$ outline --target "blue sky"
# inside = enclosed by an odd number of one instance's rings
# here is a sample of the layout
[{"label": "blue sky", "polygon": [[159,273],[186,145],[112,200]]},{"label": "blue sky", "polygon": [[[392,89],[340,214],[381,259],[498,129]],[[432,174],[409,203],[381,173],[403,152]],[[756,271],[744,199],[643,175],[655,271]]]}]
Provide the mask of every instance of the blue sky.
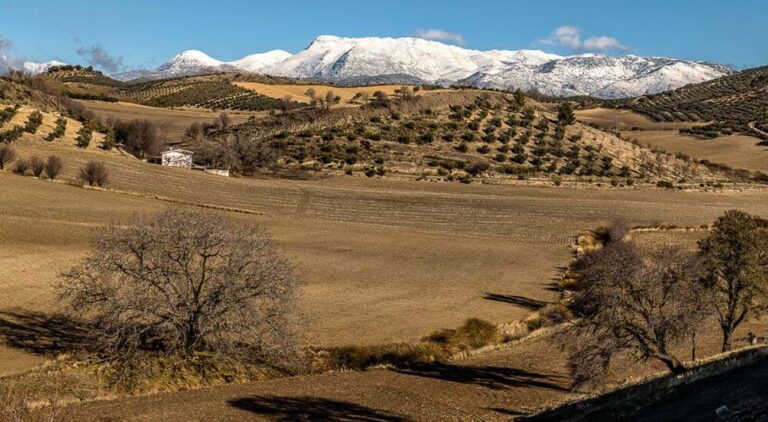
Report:
[{"label": "blue sky", "polygon": [[329,34],[344,36],[422,36],[440,39],[475,49],[512,49],[531,48],[560,53],[600,51],[616,54],[656,55],[718,62],[743,67],[768,65],[768,0],[675,0],[659,1],[597,0],[557,1],[553,0],[495,1],[339,0],[277,0],[267,1],[221,0],[216,1],[180,0],[70,0],[62,1],[0,0],[0,36],[8,42],[0,42],[6,55],[38,61],[57,59],[72,63],[84,63],[88,60],[123,69],[156,66],[184,49],[199,49],[216,58],[230,60],[254,53],[279,48],[294,52],[300,51],[318,35]]}]

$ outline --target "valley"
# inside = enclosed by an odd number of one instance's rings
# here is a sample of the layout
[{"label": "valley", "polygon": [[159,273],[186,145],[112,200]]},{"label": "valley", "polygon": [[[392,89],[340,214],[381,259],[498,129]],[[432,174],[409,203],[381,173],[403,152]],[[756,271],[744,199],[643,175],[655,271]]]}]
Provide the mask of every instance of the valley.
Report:
[{"label": "valley", "polygon": [[[349,22],[344,36],[318,35],[305,45],[304,37],[338,27],[338,21],[294,20],[296,34],[278,36],[274,18],[241,3],[242,16],[215,34],[195,17],[214,10],[172,8],[197,34],[183,43],[164,36],[140,58],[109,54],[106,47],[77,39],[71,55],[17,54],[29,43],[0,42],[0,422],[233,420],[427,421],[448,420],[578,420],[594,415],[692,415],[693,419],[761,412],[765,404],[754,395],[727,392],[768,349],[768,322],[760,305],[768,299],[768,157],[766,108],[767,67],[739,69],[713,62],[653,55],[639,44],[564,23],[513,50],[457,32],[424,28],[363,37]],[[151,18],[168,4],[110,21],[115,32],[160,24]],[[252,43],[235,35],[265,27],[273,31]],[[215,17],[223,21],[237,9],[222,6]],[[427,19],[415,3],[409,14]],[[685,400],[699,390],[709,399]],[[479,18],[465,9],[467,25]],[[291,38],[291,49],[273,49]],[[110,14],[110,4],[92,15]],[[709,403],[720,398],[728,409]]]}]

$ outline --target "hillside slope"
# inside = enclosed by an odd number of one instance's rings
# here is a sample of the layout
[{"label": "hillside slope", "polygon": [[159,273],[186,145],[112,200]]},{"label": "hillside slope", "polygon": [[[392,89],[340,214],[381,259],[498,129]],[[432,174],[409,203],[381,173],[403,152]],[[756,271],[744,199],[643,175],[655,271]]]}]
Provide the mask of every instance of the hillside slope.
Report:
[{"label": "hillside slope", "polygon": [[711,122],[709,125],[697,128],[691,132],[709,137],[736,132],[746,132],[768,140],[768,66],[746,70],[706,82],[690,85],[668,92],[636,99],[627,103],[626,107],[647,115],[656,121],[688,121]]},{"label": "hillside slope", "polygon": [[[278,166],[284,170],[317,172],[325,174],[364,174],[369,177],[391,175],[425,179],[469,182],[474,178],[499,181],[519,179],[560,177],[570,180],[643,178],[656,180],[707,179],[717,176],[711,170],[685,157],[676,157],[633,144],[601,130],[577,123],[563,128],[557,125],[557,116],[531,101],[523,108],[507,95],[465,90],[389,99],[385,107],[374,102],[362,108],[333,110],[329,112],[305,111],[272,117],[237,126],[207,147],[210,160],[232,155],[223,151],[211,152],[211,148],[230,145],[233,151],[244,147],[234,145],[232,139],[249,139],[274,154]],[[229,165],[237,169],[243,163],[235,162]]]}]

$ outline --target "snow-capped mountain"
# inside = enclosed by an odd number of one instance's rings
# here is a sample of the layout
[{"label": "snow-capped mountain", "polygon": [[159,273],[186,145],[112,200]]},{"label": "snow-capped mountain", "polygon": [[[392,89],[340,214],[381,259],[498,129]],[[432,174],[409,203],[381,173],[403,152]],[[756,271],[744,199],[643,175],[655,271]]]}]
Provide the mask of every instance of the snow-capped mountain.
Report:
[{"label": "snow-capped mountain", "polygon": [[[250,55],[238,60],[227,62],[216,59],[196,50],[184,51],[157,68],[137,70],[111,75],[121,81],[157,79],[223,72],[247,72],[348,85],[395,83],[450,85],[458,84],[485,88],[535,90],[543,94],[558,96],[590,95],[603,98],[618,98],[657,93],[690,84],[702,82],[732,73],[730,68],[716,64],[659,57],[642,57],[631,55],[616,57],[600,54],[586,54],[562,56],[535,50],[501,50],[479,51],[417,38],[346,38],[326,35],[318,37],[304,50],[294,55],[282,50]],[[47,63],[25,63],[23,68],[30,73],[45,72],[50,66],[64,64],[56,61]]]},{"label": "snow-capped mountain", "polygon": [[155,69],[147,69],[137,70],[111,75],[116,79],[125,81],[141,79],[157,79],[196,75],[221,72],[248,72],[257,73],[265,67],[284,60],[292,55],[284,50],[275,50],[264,53],[250,55],[238,60],[226,62],[215,59],[200,51],[194,50],[187,50],[173,57],[169,61]]},{"label": "snow-capped mountain", "polygon": [[544,94],[560,96],[591,95],[606,98],[617,98],[654,93],[708,80],[731,73],[727,67],[705,63],[656,57],[645,58],[636,56],[615,57],[599,54],[584,54],[572,56],[562,56],[531,50],[506,51],[502,50],[483,51],[471,50],[416,38],[344,38],[332,36],[320,36],[303,51],[285,60],[262,69],[261,73],[303,79],[311,79],[342,84],[391,83],[416,81],[441,85],[460,84],[487,88],[536,90]]},{"label": "snow-capped mountain", "polygon": [[256,73],[268,66],[285,60],[291,56],[291,54],[283,50],[274,50],[264,53],[250,55],[238,60],[226,63],[240,70],[249,72]]},{"label": "snow-capped mountain", "polygon": [[47,72],[50,68],[58,66],[64,66],[68,64],[59,61],[53,60],[45,63],[25,62],[22,65],[22,69],[26,74],[36,75],[42,73]]}]

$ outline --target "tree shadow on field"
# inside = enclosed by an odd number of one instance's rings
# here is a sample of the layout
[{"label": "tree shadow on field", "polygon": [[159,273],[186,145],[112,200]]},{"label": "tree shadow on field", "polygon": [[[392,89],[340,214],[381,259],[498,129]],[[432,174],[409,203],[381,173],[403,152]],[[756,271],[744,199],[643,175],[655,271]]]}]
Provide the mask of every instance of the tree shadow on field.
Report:
[{"label": "tree shadow on field", "polygon": [[506,303],[518,306],[531,310],[537,310],[548,304],[548,302],[517,295],[506,295],[491,293],[486,293],[483,298],[489,300]]},{"label": "tree shadow on field", "polygon": [[477,385],[496,390],[500,390],[523,387],[530,388],[539,388],[563,391],[568,391],[568,389],[556,383],[560,379],[565,379],[565,377],[553,376],[527,371],[515,368],[488,366],[464,366],[441,363],[434,363],[409,366],[404,368],[397,368],[391,370],[404,374],[438,379],[460,383]]},{"label": "tree shadow on field", "polygon": [[487,410],[502,414],[509,416],[521,416],[529,414],[529,412],[523,412],[509,409],[497,408],[487,408]]},{"label": "tree shadow on field", "polygon": [[39,312],[23,311],[0,311],[0,342],[12,347],[21,349],[33,353],[46,355],[85,349],[92,338],[88,333],[88,327],[80,323],[60,315],[51,315]]},{"label": "tree shadow on field", "polygon": [[229,401],[230,406],[256,414],[269,420],[278,421],[329,421],[352,422],[385,422],[406,421],[406,418],[353,403],[306,396],[298,397],[257,396],[234,399]]}]

